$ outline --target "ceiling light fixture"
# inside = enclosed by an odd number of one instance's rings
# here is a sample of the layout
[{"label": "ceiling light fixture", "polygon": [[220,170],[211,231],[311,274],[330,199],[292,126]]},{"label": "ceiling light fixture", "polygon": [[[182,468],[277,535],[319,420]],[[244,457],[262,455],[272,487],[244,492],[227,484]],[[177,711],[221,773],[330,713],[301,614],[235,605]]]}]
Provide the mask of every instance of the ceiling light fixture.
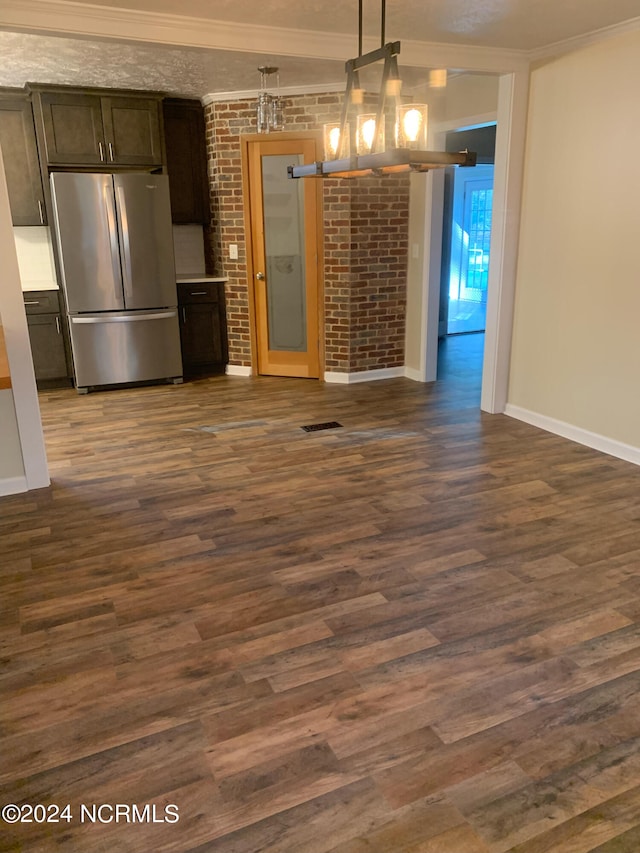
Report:
[{"label": "ceiling light fixture", "polygon": [[[400,104],[400,93],[402,82],[398,74],[397,56],[400,52],[400,41],[385,43],[386,0],[381,0],[381,47],[366,54],[362,55],[363,29],[363,0],[359,0],[359,56],[346,62],[347,84],[339,122],[324,127],[325,159],[311,164],[288,167],[289,178],[316,177],[353,177],[415,171],[426,171],[451,165],[476,166],[476,153],[465,151],[456,153],[426,151],[428,110],[427,104]],[[376,113],[363,113],[364,92],[359,83],[359,70],[379,62],[384,62]],[[395,147],[385,149],[385,127],[387,100],[395,101]],[[355,113],[355,121],[349,122],[351,113]]]},{"label": "ceiling light fixture", "polygon": [[[261,86],[256,105],[256,117],[258,133],[267,133],[284,130],[284,114],[283,103],[279,93],[279,68],[271,66],[259,66],[258,70],[261,76]],[[268,78],[276,74],[276,95],[269,92]]]}]

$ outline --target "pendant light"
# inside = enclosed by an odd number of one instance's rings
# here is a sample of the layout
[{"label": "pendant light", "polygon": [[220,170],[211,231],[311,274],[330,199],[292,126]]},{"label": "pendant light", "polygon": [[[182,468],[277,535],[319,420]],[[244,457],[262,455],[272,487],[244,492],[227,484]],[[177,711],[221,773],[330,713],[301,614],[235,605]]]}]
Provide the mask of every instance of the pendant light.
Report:
[{"label": "pendant light", "polygon": [[[426,171],[451,165],[476,166],[476,153],[465,151],[457,153],[427,151],[428,108],[426,104],[400,104],[400,94],[402,82],[398,72],[397,57],[400,52],[400,41],[385,43],[386,0],[381,0],[381,47],[362,55],[362,15],[363,1],[359,0],[358,57],[346,61],[347,80],[340,121],[324,127],[324,160],[310,164],[288,167],[289,177],[352,177],[414,171]],[[359,84],[359,70],[379,62],[384,62],[376,113],[363,113],[364,93]],[[385,148],[385,124],[387,101],[395,101],[395,120],[394,147]]]},{"label": "pendant light", "polygon": [[[282,100],[279,94],[279,68],[272,66],[259,66],[258,70],[261,76],[261,85],[256,106],[256,120],[258,133],[267,133],[284,130],[284,113]],[[276,94],[270,93],[268,80],[271,75],[276,75]]]}]

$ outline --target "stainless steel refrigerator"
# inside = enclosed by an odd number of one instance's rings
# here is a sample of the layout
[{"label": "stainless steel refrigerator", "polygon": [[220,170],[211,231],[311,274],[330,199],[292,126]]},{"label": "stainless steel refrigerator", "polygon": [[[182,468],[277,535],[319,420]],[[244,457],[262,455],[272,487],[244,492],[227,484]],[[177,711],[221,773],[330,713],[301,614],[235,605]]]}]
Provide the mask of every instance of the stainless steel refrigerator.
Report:
[{"label": "stainless steel refrigerator", "polygon": [[94,386],[164,379],[180,380],[182,373],[172,230],[167,176],[142,173],[95,174],[55,172],[51,174],[55,231],[68,316],[76,385],[80,392]]}]

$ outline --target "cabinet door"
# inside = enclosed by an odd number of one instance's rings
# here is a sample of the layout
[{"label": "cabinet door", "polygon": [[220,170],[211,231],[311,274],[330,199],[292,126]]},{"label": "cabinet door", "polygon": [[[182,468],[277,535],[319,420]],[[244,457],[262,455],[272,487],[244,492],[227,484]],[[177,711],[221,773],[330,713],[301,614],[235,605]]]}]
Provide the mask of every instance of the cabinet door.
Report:
[{"label": "cabinet door", "polygon": [[222,365],[226,358],[223,352],[223,345],[221,336],[219,311],[217,303],[204,303],[200,304],[188,304],[180,307],[180,325],[184,373],[195,372],[200,372],[216,365]]},{"label": "cabinet door", "polygon": [[106,150],[104,140],[100,97],[81,93],[70,93],[42,92],[38,95],[42,111],[47,162],[51,164],[82,165],[100,165],[106,163]]},{"label": "cabinet door", "polygon": [[133,97],[116,96],[101,98],[102,115],[106,145],[106,155],[110,162],[119,165],[162,165],[163,159],[160,126],[160,105],[157,100]]},{"label": "cabinet door", "polygon": [[0,146],[2,148],[13,226],[45,225],[46,221],[42,186],[31,103],[27,99],[9,98],[0,100]]},{"label": "cabinet door", "polygon": [[61,324],[60,314],[40,314],[28,316],[28,329],[36,379],[41,380],[62,378],[67,375],[66,359]]},{"label": "cabinet door", "polygon": [[209,224],[209,194],[206,161],[205,125],[203,108],[199,102],[165,101],[163,107],[167,168],[170,184],[172,219],[174,223],[186,224],[190,223]]}]

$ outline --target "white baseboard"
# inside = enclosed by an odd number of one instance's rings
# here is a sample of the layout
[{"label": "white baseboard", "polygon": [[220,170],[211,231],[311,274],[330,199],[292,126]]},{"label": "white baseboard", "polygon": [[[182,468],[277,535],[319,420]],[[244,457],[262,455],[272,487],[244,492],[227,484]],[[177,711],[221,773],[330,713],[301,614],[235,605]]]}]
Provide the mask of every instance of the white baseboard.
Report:
[{"label": "white baseboard", "polygon": [[23,477],[17,477],[0,479],[0,496],[6,496],[26,492],[28,488],[26,477],[22,476]]},{"label": "white baseboard", "polygon": [[538,413],[508,403],[505,408],[505,414],[509,416],[607,454],[635,464],[640,466],[640,448],[629,445]]},{"label": "white baseboard", "polygon": [[230,376],[234,376],[249,377],[252,375],[252,368],[248,366],[227,364],[225,370],[226,375]]},{"label": "white baseboard", "polygon": [[405,367],[396,367],[349,373],[324,372],[324,381],[328,383],[350,384],[401,377],[405,376]]},{"label": "white baseboard", "polygon": [[419,382],[426,383],[425,371],[412,368],[405,366],[404,371],[404,376],[409,379]]}]

